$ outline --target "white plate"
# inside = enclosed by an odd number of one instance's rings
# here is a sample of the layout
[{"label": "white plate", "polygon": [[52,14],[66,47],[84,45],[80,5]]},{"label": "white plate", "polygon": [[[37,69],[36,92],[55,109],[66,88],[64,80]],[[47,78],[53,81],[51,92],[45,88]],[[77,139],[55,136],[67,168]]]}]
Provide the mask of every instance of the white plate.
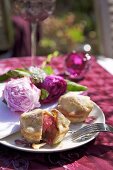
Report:
[{"label": "white plate", "polygon": [[[51,147],[51,146],[46,145],[41,148],[37,150],[28,147],[24,147],[16,145],[15,140],[20,139],[21,139],[21,134],[18,132],[17,132],[19,128],[19,114],[17,117],[17,115],[15,116],[13,112],[13,122],[11,122],[12,112],[10,112],[10,111],[4,103],[0,100],[0,124],[4,124],[4,129],[1,128],[1,125],[0,126],[0,133],[1,133],[3,129],[3,133],[6,134],[8,133],[11,134],[11,135],[2,139],[0,139],[0,143],[6,146],[16,149],[24,151],[33,152],[37,153],[40,152],[40,153],[45,152],[45,153],[50,152],[55,152],[62,151],[74,148],[76,148],[85,144],[89,142],[95,138],[98,134],[99,133],[96,133],[91,136],[87,139],[74,142],[72,142],[70,135],[71,134],[67,134],[63,141],[59,144],[55,146]],[[99,106],[94,103],[94,107],[92,111],[89,116],[93,116],[96,117],[95,121],[92,123],[105,123],[105,118],[104,114],[100,108]],[[70,129],[70,130],[75,131],[81,127],[85,125],[85,123],[80,123],[76,124],[71,124]],[[8,118],[8,123],[12,123],[13,127],[9,128],[7,128],[7,117],[8,113],[10,115]],[[48,108],[46,107],[50,108],[50,107],[54,108],[55,105],[49,106],[46,105],[45,107]],[[2,90],[2,86],[0,83],[0,93]],[[3,118],[4,116],[5,114],[5,119]],[[3,120],[5,122],[2,122],[2,118]],[[13,131],[13,133],[12,135],[11,133]],[[11,125],[12,124],[8,125],[11,126]],[[6,124],[6,128],[5,126]],[[12,130],[11,132],[11,128]],[[15,130],[14,132],[13,130]],[[5,130],[5,133],[4,132]],[[15,132],[17,133],[14,133]]]}]

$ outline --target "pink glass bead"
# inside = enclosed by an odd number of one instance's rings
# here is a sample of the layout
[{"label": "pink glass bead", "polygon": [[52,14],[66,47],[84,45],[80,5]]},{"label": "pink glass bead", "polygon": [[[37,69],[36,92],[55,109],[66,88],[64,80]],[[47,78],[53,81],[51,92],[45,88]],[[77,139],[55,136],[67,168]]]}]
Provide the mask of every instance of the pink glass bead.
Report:
[{"label": "pink glass bead", "polygon": [[70,79],[80,80],[81,79],[85,76],[85,74],[87,71],[89,67],[89,61],[91,58],[92,57],[88,54],[82,52],[82,53],[73,52],[69,54],[66,59],[66,68],[67,68],[66,70],[68,75]]}]

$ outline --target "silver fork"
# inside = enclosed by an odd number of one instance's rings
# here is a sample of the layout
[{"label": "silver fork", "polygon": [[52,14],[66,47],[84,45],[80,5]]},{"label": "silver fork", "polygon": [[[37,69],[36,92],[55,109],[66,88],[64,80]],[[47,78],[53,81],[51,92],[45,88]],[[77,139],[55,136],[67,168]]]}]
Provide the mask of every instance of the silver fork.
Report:
[{"label": "silver fork", "polygon": [[82,137],[86,137],[87,140],[87,137],[92,135],[93,133],[100,132],[109,132],[113,133],[113,127],[110,125],[103,123],[93,123],[95,124],[90,124],[85,126],[74,132],[72,131],[71,133],[73,134],[71,135],[73,143],[75,141],[79,138]]}]

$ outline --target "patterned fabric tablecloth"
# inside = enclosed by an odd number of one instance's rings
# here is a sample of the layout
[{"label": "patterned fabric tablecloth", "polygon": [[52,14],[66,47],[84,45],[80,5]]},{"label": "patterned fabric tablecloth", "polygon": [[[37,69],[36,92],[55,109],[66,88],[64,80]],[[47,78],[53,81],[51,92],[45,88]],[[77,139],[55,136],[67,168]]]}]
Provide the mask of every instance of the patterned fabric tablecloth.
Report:
[{"label": "patterned fabric tablecloth", "polygon": [[[48,169],[55,170],[105,170],[110,169],[108,170],[113,170],[113,134],[107,133],[100,133],[97,138],[85,145],[81,147],[67,151],[56,153],[50,153],[52,154],[44,153],[32,153],[19,151],[0,145],[0,170],[14,170],[12,169],[19,170],[50,170]],[[99,105],[105,114],[106,119],[106,123],[113,125],[113,76],[111,75],[106,71],[99,65],[97,63],[94,59],[91,67],[84,80],[83,79],[80,83],[84,85],[88,86],[89,90],[88,89],[88,94],[92,99],[93,101]],[[0,60],[0,74],[9,70],[9,69],[16,68],[22,66],[28,66],[30,63],[30,58],[13,58],[11,59],[6,59]],[[39,64],[42,62],[43,58],[37,58],[37,63]]]}]

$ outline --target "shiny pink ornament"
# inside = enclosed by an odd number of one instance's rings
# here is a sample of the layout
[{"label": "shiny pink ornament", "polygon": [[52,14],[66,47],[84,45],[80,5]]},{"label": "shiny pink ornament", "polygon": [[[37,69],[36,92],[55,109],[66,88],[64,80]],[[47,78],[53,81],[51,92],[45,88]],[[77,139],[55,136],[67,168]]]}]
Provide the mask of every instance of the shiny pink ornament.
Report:
[{"label": "shiny pink ornament", "polygon": [[73,53],[70,53],[67,57],[65,61],[66,63],[66,73],[70,79],[80,80],[80,79],[84,78],[85,74],[87,71],[89,67],[89,62],[91,58],[91,56],[89,54],[83,53],[71,52]]}]

